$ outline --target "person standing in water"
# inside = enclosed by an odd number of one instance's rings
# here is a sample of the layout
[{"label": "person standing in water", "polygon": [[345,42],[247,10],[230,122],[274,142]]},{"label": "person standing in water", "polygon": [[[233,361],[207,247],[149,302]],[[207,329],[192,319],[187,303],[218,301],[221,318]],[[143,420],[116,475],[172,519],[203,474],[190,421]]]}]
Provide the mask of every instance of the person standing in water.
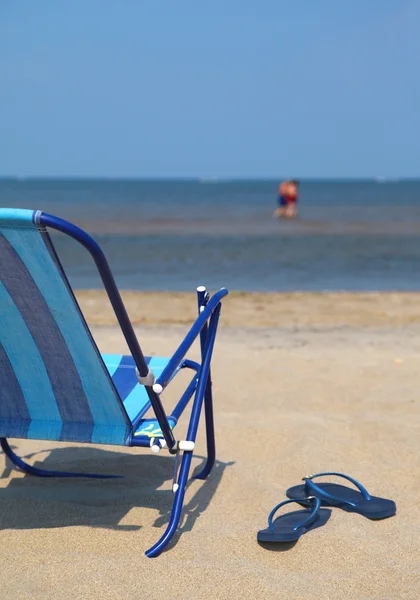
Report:
[{"label": "person standing in water", "polygon": [[278,198],[279,206],[274,213],[274,218],[295,218],[297,215],[297,207],[299,182],[295,180],[287,180],[280,183],[278,190]]}]

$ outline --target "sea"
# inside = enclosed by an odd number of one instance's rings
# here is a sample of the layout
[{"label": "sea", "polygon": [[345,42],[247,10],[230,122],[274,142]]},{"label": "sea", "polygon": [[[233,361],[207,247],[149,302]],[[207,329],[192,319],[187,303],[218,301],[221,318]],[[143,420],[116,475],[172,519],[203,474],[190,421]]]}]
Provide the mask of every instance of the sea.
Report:
[{"label": "sea", "polygon": [[[299,217],[291,221],[273,219],[272,215],[277,205],[278,180],[221,180],[216,178],[187,180],[48,179],[0,179],[0,207],[39,209],[70,221],[91,234],[102,247],[119,286],[126,290],[191,291],[201,284],[212,290],[225,286],[231,290],[280,292],[301,291],[411,291],[420,290],[420,180],[304,180],[300,182]],[[61,234],[53,234],[54,244],[72,284],[77,289],[100,288],[101,282],[92,259],[77,242]]]}]

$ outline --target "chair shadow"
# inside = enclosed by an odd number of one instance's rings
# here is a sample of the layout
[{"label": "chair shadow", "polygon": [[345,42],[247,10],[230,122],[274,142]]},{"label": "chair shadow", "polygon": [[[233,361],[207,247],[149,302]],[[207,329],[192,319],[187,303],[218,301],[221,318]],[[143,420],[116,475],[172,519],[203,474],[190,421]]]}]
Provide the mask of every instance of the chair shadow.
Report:
[{"label": "chair shadow", "polygon": [[[21,457],[26,461],[34,457],[45,454],[45,458],[30,463],[37,467],[53,470],[122,475],[121,479],[46,478],[26,474],[22,477],[12,477],[6,487],[0,487],[0,513],[3,517],[0,521],[0,529],[30,529],[78,526],[98,527],[123,531],[139,530],[141,525],[121,524],[132,508],[141,507],[158,510],[159,514],[153,526],[163,528],[169,521],[174,496],[171,489],[159,489],[173,477],[174,457],[167,455],[158,457],[145,454],[131,454],[89,447],[54,448]],[[217,460],[207,480],[199,482],[199,487],[192,498],[184,505],[182,523],[171,546],[176,542],[180,533],[191,530],[195,522],[208,506],[222,478],[225,468],[233,464]],[[7,479],[17,469],[6,457],[6,464],[0,479]],[[197,474],[205,463],[206,458],[195,455],[203,463],[195,470]],[[193,483],[190,472],[189,488]]]}]

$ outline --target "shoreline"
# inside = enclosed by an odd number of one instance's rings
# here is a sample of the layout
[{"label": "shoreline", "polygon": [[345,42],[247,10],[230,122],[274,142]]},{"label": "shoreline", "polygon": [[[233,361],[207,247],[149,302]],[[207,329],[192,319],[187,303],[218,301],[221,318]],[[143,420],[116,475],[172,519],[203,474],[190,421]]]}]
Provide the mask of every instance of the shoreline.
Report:
[{"label": "shoreline", "polygon": [[[255,292],[232,291],[223,301],[222,318],[221,323],[223,327],[263,328],[268,327],[294,328],[309,327],[321,328],[326,327],[401,327],[420,324],[420,292]],[[130,291],[120,291],[133,325],[177,325],[190,324],[195,318],[197,313],[195,292],[174,292]],[[116,324],[116,319],[104,290],[75,290],[76,297],[88,323],[96,326]]]}]

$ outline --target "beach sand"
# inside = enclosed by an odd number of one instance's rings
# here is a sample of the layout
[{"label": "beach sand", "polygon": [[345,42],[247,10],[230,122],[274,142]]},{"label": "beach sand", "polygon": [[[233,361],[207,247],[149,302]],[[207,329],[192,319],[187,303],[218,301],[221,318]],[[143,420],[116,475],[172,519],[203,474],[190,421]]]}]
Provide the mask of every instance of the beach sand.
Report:
[{"label": "beach sand", "polygon": [[[154,561],[143,554],[163,533],[172,501],[170,486],[174,459],[163,453],[156,457],[144,450],[13,440],[13,446],[32,463],[50,468],[75,469],[126,475],[121,481],[44,480],[20,474],[0,455],[1,575],[0,598],[43,599],[132,599],[136,598],[213,599],[416,599],[420,597],[420,404],[419,400],[420,330],[420,294],[232,294],[224,302],[213,364],[217,457],[217,465],[207,481],[192,481],[187,489],[184,516],[173,546]],[[304,535],[294,546],[265,548],[256,543],[257,530],[265,527],[268,513],[305,474],[333,469],[357,477],[372,493],[396,500],[397,516],[377,522],[335,508],[327,525]],[[123,295],[146,354],[170,355],[180,342],[196,312],[195,294],[130,293]],[[91,291],[77,294],[102,352],[125,352],[125,345],[102,293]],[[206,442],[201,427],[193,463],[195,469],[201,464]],[[175,380],[172,387],[178,391],[182,382]],[[168,389],[168,406],[174,401]]]}]

